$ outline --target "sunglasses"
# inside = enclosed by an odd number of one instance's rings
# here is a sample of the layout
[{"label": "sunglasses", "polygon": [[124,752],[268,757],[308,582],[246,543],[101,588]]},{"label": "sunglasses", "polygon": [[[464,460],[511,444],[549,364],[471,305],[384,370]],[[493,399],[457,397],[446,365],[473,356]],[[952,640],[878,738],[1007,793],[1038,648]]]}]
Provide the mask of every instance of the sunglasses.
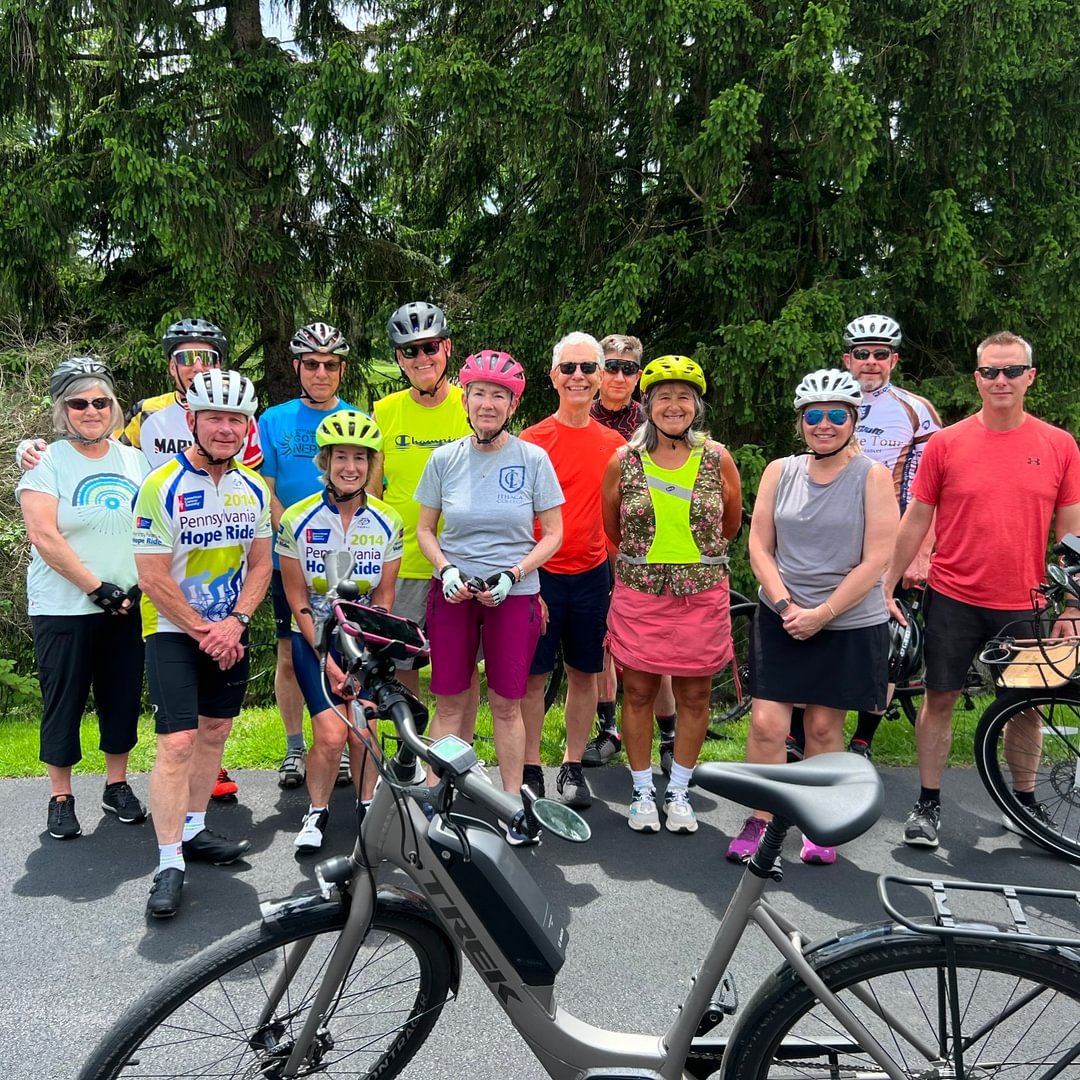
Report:
[{"label": "sunglasses", "polygon": [[342,362],[338,360],[326,360],[304,359],[300,361],[304,369],[309,372],[316,372],[320,367],[325,369],[330,374],[339,372],[342,366]]},{"label": "sunglasses", "polygon": [[605,373],[613,374],[620,373],[625,376],[629,377],[640,371],[640,366],[637,362],[615,359],[605,359],[604,366]]},{"label": "sunglasses", "polygon": [[981,366],[976,369],[979,375],[984,379],[988,381],[994,381],[1000,374],[1004,374],[1006,378],[1010,380],[1018,378],[1025,372],[1030,370],[1030,365],[1025,365],[1018,364],[1000,367],[986,366]]},{"label": "sunglasses", "polygon": [[580,369],[583,374],[592,375],[598,370],[599,364],[593,361],[587,361],[583,362],[562,362],[557,365],[558,370],[564,375],[568,376],[573,375],[576,370]]},{"label": "sunglasses", "polygon": [[103,411],[112,407],[112,399],[105,397],[98,397],[93,399],[77,398],[66,399],[65,405],[75,411],[81,412],[92,406],[97,411]]},{"label": "sunglasses", "polygon": [[221,366],[221,356],[217,351],[204,349],[175,350],[171,355],[170,359],[180,366],[186,367],[201,363],[204,368],[216,368]]},{"label": "sunglasses", "polygon": [[399,347],[400,352],[404,358],[409,360],[416,359],[421,352],[427,356],[433,356],[438,354],[442,345],[442,341],[429,342],[419,345],[411,345]]},{"label": "sunglasses", "polygon": [[894,353],[888,349],[877,349],[873,350],[862,348],[864,349],[853,349],[851,353],[853,359],[860,361],[866,361],[872,357],[875,361],[883,362],[889,359]]},{"label": "sunglasses", "polygon": [[833,408],[826,410],[818,408],[810,408],[803,413],[803,422],[811,426],[817,426],[825,417],[833,426],[843,426],[851,417],[850,411],[843,408]]}]

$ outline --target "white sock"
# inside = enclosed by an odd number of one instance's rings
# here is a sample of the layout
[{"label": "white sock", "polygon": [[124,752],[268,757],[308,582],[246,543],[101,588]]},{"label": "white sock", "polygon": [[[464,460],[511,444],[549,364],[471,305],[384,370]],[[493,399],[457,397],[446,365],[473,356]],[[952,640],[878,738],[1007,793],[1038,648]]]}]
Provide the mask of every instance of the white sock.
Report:
[{"label": "white sock", "polygon": [[309,803],[308,815],[316,813],[319,813],[328,809],[327,807],[316,807],[310,804]]},{"label": "white sock", "polygon": [[185,870],[185,860],[183,856],[181,843],[159,845],[159,872],[172,868]]},{"label": "white sock", "polygon": [[198,813],[188,813],[185,818],[182,839],[185,841],[190,840],[205,828],[205,811]]},{"label": "white sock", "polygon": [[652,771],[650,767],[646,769],[637,771],[630,769],[633,786],[635,790],[649,791],[653,790]]},{"label": "white sock", "polygon": [[693,770],[673,761],[670,774],[670,781],[669,788],[676,787],[687,788],[691,779]]}]

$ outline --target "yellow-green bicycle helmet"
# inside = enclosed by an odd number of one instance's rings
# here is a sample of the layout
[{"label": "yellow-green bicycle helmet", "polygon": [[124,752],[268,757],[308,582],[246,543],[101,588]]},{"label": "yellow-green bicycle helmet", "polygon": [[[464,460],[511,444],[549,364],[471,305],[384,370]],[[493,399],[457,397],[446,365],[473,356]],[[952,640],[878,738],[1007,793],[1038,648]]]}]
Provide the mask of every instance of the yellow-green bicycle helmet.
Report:
[{"label": "yellow-green bicycle helmet", "polygon": [[700,393],[704,394],[706,390],[706,381],[701,367],[689,357],[678,355],[666,355],[653,360],[646,366],[640,378],[639,385],[643,394],[653,384],[665,381],[685,381],[696,387]]},{"label": "yellow-green bicycle helmet", "polygon": [[338,445],[350,445],[368,448],[376,452],[382,449],[382,435],[375,422],[359,411],[351,410],[339,410],[329,415],[321,422],[316,430],[316,442],[320,448]]}]

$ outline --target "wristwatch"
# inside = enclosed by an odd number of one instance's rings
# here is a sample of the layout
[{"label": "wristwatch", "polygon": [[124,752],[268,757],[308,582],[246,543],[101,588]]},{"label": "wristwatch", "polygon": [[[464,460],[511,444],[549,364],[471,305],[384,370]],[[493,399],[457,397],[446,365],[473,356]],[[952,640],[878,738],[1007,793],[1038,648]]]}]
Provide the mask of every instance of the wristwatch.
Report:
[{"label": "wristwatch", "polygon": [[791,605],[792,601],[790,597],[782,597],[774,603],[774,606],[776,613],[781,614]]},{"label": "wristwatch", "polygon": [[251,616],[238,611],[230,611],[228,617],[235,617],[244,627],[248,627],[251,622]]}]

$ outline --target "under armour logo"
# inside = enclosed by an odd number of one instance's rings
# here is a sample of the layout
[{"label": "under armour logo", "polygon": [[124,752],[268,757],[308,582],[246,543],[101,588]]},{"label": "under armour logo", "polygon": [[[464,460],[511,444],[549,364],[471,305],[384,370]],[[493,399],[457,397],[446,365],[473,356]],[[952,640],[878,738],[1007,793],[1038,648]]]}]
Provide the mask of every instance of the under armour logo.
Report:
[{"label": "under armour logo", "polygon": [[1028,457],[1026,462],[1030,465],[1034,464],[1035,465],[1041,465],[1041,459],[1036,457],[1037,458]]}]

